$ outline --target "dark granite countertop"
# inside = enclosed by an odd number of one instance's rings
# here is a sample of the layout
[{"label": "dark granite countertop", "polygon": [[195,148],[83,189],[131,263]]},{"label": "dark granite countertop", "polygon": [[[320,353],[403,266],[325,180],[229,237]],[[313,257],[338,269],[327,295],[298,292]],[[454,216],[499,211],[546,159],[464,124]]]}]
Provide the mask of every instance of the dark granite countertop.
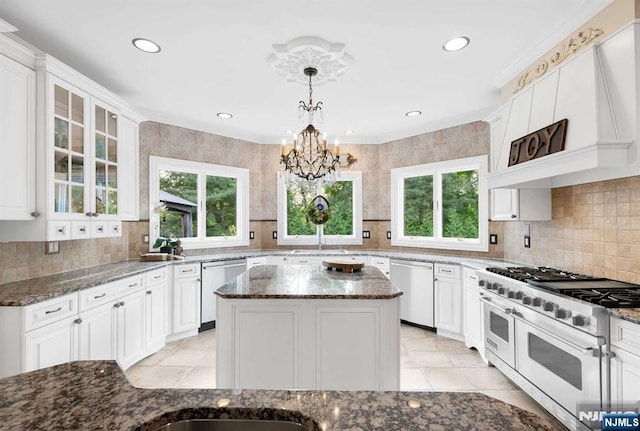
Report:
[{"label": "dark granite countertop", "polygon": [[131,386],[114,361],[83,361],[56,366],[0,380],[0,428],[15,431],[32,431],[37,430],[60,431],[90,430],[151,431],[171,421],[193,418],[242,418],[291,420],[303,423],[312,431],[365,431],[472,430],[553,430],[562,428],[532,413],[479,393],[447,392],[290,391],[171,389],[141,389]]},{"label": "dark granite countertop", "polygon": [[377,268],[365,267],[359,272],[347,273],[330,271],[319,265],[265,265],[253,267],[217,290],[216,295],[229,299],[279,298],[346,299],[389,299],[403,295]]},{"label": "dark granite countertop", "polygon": [[[245,250],[241,251],[223,252],[208,255],[190,256],[184,260],[152,262],[126,261],[97,266],[25,280],[0,284],[0,306],[24,306],[57,297],[101,284],[110,282],[169,265],[176,265],[192,263],[211,262],[263,256],[295,256],[291,250]],[[457,264],[468,265],[477,268],[484,268],[488,266],[504,266],[506,262],[491,260],[485,260],[478,258],[467,258],[448,255],[439,255],[422,253],[378,250],[349,250],[348,255],[338,250],[322,250],[320,254],[329,258],[356,256],[375,256],[401,260]],[[297,256],[312,255],[318,251],[310,249]]]}]

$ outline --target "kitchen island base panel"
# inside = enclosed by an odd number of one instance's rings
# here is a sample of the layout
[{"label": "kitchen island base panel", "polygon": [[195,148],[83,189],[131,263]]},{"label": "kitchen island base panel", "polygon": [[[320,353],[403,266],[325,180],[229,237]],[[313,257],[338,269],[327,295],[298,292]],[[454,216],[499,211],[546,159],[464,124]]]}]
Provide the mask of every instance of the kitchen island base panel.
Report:
[{"label": "kitchen island base panel", "polygon": [[381,300],[239,299],[218,298],[216,380],[219,388],[248,389],[312,389],[335,390],[398,390],[400,365],[399,320],[399,301],[397,297]]}]

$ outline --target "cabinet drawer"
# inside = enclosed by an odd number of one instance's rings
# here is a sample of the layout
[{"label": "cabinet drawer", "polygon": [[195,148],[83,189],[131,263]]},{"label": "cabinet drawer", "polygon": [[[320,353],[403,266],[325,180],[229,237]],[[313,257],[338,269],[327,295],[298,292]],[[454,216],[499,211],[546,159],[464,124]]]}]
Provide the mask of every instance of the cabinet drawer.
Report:
[{"label": "cabinet drawer", "polygon": [[144,278],[142,275],[104,284],[88,289],[82,290],[79,295],[80,299],[80,311],[85,311],[108,302],[112,302],[124,295],[144,287]]},{"label": "cabinet drawer", "polygon": [[246,259],[247,263],[247,268],[254,266],[264,265],[267,264],[267,259],[266,255],[261,257],[249,258]]},{"label": "cabinet drawer", "polygon": [[91,226],[89,221],[71,221],[71,239],[85,239],[91,237]]},{"label": "cabinet drawer", "polygon": [[611,344],[636,355],[640,355],[640,325],[614,317],[611,317],[610,323],[611,333]]},{"label": "cabinet drawer", "polygon": [[323,259],[319,257],[314,256],[312,257],[293,257],[289,258],[289,264],[298,265],[320,265]]},{"label": "cabinet drawer", "polygon": [[382,270],[389,270],[390,266],[390,259],[386,258],[374,257],[369,257],[369,264],[370,266],[374,266]]},{"label": "cabinet drawer", "polygon": [[151,271],[146,273],[145,276],[146,286],[151,286],[163,282],[167,280],[167,268],[162,268],[162,269]]},{"label": "cabinet drawer", "polygon": [[436,264],[436,269],[435,273],[437,277],[460,278],[460,266],[458,265],[440,264]]},{"label": "cabinet drawer", "polygon": [[71,294],[24,307],[24,331],[26,332],[49,324],[74,315],[78,313],[78,293]]},{"label": "cabinet drawer", "polygon": [[465,283],[473,284],[477,284],[478,280],[478,276],[476,274],[476,269],[467,267],[463,267],[463,278]]},{"label": "cabinet drawer", "polygon": [[176,265],[174,268],[174,278],[178,279],[181,278],[186,278],[200,275],[200,263],[196,264],[192,264]]},{"label": "cabinet drawer", "polygon": [[47,221],[47,241],[69,240],[71,237],[71,223],[68,221]]}]

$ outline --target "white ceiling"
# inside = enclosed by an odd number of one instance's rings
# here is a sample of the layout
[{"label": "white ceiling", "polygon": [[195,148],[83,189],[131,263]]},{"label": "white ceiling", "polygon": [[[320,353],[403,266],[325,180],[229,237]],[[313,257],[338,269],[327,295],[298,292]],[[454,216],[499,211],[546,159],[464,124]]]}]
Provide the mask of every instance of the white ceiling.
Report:
[{"label": "white ceiling", "polygon": [[[301,130],[297,117],[297,101],[308,99],[307,87],[286,81],[266,63],[274,44],[284,44],[299,36],[317,36],[333,43],[342,43],[355,61],[351,70],[336,81],[314,87],[314,101],[323,101],[326,116],[320,130],[344,142],[379,143],[480,119],[501,103],[498,87],[612,1],[608,0],[181,0],[0,0],[0,16],[20,30],[14,34],[62,61],[121,96],[148,119],[263,143],[280,143],[286,129]],[[448,38],[466,34],[472,42],[463,52],[447,53],[440,48]],[[134,37],[150,38],[162,46],[161,54],[145,54],[131,46]],[[422,110],[423,116],[408,119],[403,114],[410,110]],[[235,117],[227,121],[216,117],[217,112],[231,112]],[[346,129],[355,131],[351,137],[343,136]]]}]

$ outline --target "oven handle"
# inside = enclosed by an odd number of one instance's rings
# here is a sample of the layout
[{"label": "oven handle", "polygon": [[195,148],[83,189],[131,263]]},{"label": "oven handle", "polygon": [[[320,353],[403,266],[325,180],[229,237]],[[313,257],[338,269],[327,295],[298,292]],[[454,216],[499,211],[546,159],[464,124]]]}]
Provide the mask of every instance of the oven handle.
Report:
[{"label": "oven handle", "polygon": [[481,296],[480,299],[482,301],[501,311],[506,314],[515,315],[516,311],[515,308],[506,308],[506,309],[499,306],[492,302],[491,298],[485,296]]},{"label": "oven handle", "polygon": [[524,318],[518,313],[514,311],[511,313],[515,318],[532,327],[542,332],[546,335],[562,343],[567,345],[576,350],[586,355],[589,354],[595,357],[601,356],[600,347],[606,342],[605,337],[601,336],[596,336],[594,337],[603,343],[599,344],[595,347],[583,347],[576,344],[572,342],[562,338],[545,329],[540,326],[529,321]]}]

